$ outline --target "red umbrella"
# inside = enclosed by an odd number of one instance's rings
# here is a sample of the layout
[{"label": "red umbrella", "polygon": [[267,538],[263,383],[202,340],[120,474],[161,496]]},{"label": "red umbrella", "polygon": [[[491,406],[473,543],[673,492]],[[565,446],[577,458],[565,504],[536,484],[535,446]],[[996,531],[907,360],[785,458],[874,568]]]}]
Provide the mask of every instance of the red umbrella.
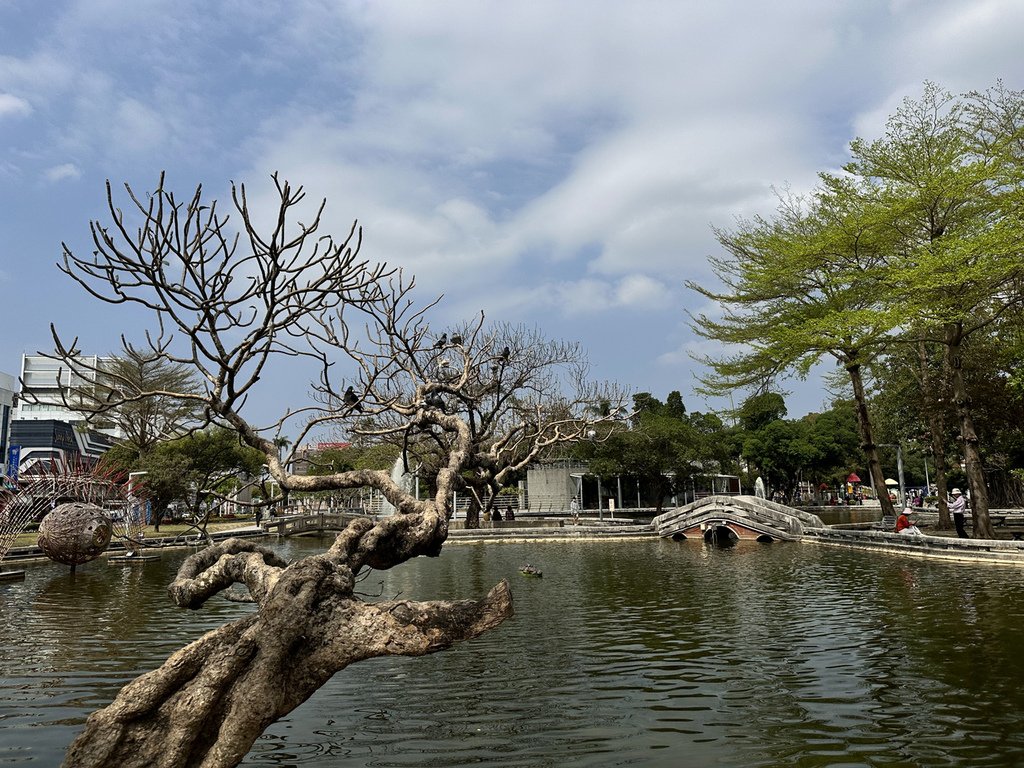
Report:
[{"label": "red umbrella", "polygon": [[847,477],[847,482],[852,483],[860,483],[861,479],[854,473],[852,473]]}]

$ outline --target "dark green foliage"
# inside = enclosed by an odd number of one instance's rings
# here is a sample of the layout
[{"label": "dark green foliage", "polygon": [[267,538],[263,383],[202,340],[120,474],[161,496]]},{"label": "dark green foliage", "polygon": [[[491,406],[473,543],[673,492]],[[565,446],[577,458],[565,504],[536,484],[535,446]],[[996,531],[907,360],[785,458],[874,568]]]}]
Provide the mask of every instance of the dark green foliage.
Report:
[{"label": "dark green foliage", "polygon": [[824,413],[808,415],[796,420],[784,420],[785,408],[781,396],[770,393],[747,398],[739,409],[741,423],[739,434],[742,441],[742,454],[754,473],[760,475],[770,491],[781,490],[788,500],[793,497],[801,479],[816,488],[823,482],[834,488],[860,461],[861,454],[854,411],[848,402],[840,402]]},{"label": "dark green foliage", "polygon": [[241,444],[236,433],[225,429],[213,428],[176,439],[159,443],[140,455],[127,445],[116,446],[104,456],[103,462],[105,466],[126,472],[146,472],[143,481],[144,492],[151,505],[151,513],[158,524],[174,501],[189,501],[192,516],[198,516],[203,505],[217,493],[230,491],[239,478],[258,478],[262,473],[265,457],[259,451]]},{"label": "dark green foliage", "polygon": [[728,431],[718,416],[699,412],[687,413],[680,392],[672,391],[664,404],[649,393],[634,394],[635,411],[631,426],[614,432],[603,442],[580,445],[576,455],[588,461],[590,472],[606,479],[619,476],[637,479],[653,496],[652,503],[659,508],[666,497],[691,490],[698,478],[719,473],[726,469],[733,469],[735,454],[727,437]]}]

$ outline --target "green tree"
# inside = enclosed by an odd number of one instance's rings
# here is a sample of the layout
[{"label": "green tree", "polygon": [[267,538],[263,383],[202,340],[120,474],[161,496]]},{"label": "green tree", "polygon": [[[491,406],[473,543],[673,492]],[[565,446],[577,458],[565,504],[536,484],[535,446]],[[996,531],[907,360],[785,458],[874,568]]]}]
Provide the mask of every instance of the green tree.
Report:
[{"label": "green tree", "polygon": [[634,394],[634,413],[631,427],[614,430],[603,442],[579,444],[578,455],[587,460],[590,472],[605,479],[621,476],[637,479],[651,494],[659,513],[666,497],[687,492],[699,477],[715,474],[730,463],[729,443],[723,439],[725,428],[718,416],[696,412],[688,415],[678,390],[668,394],[665,404],[647,392]]},{"label": "green tree", "polygon": [[783,395],[775,392],[766,392],[749,396],[741,404],[737,412],[740,428],[747,432],[757,432],[763,429],[769,424],[782,419],[787,415],[787,409]]},{"label": "green tree", "polygon": [[172,503],[185,500],[190,506],[191,518],[204,526],[213,507],[208,503],[220,494],[222,483],[236,477],[256,478],[260,476],[265,459],[263,454],[250,447],[242,445],[234,432],[221,428],[214,428],[193,433],[183,437],[158,443],[138,457],[128,445],[117,446],[104,456],[104,465],[127,472],[146,472],[140,484],[143,493],[149,502],[151,519],[157,532]]},{"label": "green tree", "polygon": [[702,379],[704,390],[718,395],[737,388],[764,392],[778,379],[790,376],[804,377],[824,357],[832,357],[849,374],[863,450],[873,485],[887,514],[893,511],[887,495],[869,413],[863,368],[890,345],[900,318],[894,307],[886,302],[891,237],[876,226],[877,212],[850,180],[822,174],[822,184],[809,199],[783,198],[775,218],[740,222],[735,231],[715,230],[725,254],[709,259],[714,272],[725,288],[716,290],[688,280],[687,285],[723,308],[721,318],[703,314],[692,317],[694,332],[738,351],[701,359],[712,373]]},{"label": "green tree", "polygon": [[860,447],[855,412],[849,403],[840,401],[823,413],[809,414],[802,419],[808,426],[807,438],[813,449],[810,460],[803,470],[803,478],[816,486],[826,481],[832,487],[847,476],[849,469],[858,466],[863,457]]},{"label": "green tree", "polygon": [[749,434],[743,444],[743,457],[758,468],[770,488],[781,490],[786,499],[792,499],[803,469],[812,464],[817,455],[815,445],[811,439],[809,425],[804,420],[776,420]]},{"label": "green tree", "polygon": [[1024,233],[1019,208],[1022,174],[1010,141],[996,122],[977,122],[966,98],[956,98],[929,82],[919,100],[906,99],[888,122],[885,136],[871,142],[858,139],[852,143],[853,159],[846,169],[864,180],[879,217],[895,240],[893,268],[887,277],[902,310],[905,328],[915,337],[942,345],[944,370],[950,387],[971,494],[971,509],[976,537],[992,538],[984,462],[963,365],[963,346],[971,336],[987,328],[1021,301],[1022,262],[1019,244]]}]

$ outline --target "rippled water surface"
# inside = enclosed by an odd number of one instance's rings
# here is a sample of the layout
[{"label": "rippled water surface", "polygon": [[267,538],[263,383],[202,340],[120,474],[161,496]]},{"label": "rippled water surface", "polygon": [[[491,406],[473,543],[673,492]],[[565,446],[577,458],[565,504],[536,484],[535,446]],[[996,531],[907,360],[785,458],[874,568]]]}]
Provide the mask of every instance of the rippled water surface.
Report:
[{"label": "rippled water surface", "polygon": [[[517,616],[479,640],[430,657],[376,659],[346,668],[289,717],[268,728],[244,763],[248,766],[805,766],[1024,766],[1024,569],[939,563],[801,544],[742,545],[728,551],[666,541],[451,544],[439,559],[420,559],[389,573],[372,573],[363,590],[412,598],[479,597],[504,576],[513,582]],[[0,764],[54,766],[90,711],[109,702],[120,686],[202,632],[252,609],[217,599],[196,613],[173,608],[164,592],[182,556],[165,552],[163,559],[129,568],[98,562],[82,567],[74,577],[57,565],[30,565],[25,583],[0,585]],[[313,551],[324,543],[306,539],[284,544],[292,557]],[[517,569],[527,561],[544,570],[542,579],[521,577]]]}]

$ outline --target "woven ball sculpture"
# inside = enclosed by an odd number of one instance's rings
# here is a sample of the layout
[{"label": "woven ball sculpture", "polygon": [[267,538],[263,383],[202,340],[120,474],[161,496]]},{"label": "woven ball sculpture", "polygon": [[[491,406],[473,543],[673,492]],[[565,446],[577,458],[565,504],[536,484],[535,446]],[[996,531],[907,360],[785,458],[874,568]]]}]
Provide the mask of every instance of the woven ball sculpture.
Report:
[{"label": "woven ball sculpture", "polygon": [[40,524],[37,542],[46,555],[56,562],[73,566],[93,560],[103,553],[110,543],[112,531],[111,521],[103,509],[93,504],[78,502],[69,502],[58,506],[46,515]]}]

